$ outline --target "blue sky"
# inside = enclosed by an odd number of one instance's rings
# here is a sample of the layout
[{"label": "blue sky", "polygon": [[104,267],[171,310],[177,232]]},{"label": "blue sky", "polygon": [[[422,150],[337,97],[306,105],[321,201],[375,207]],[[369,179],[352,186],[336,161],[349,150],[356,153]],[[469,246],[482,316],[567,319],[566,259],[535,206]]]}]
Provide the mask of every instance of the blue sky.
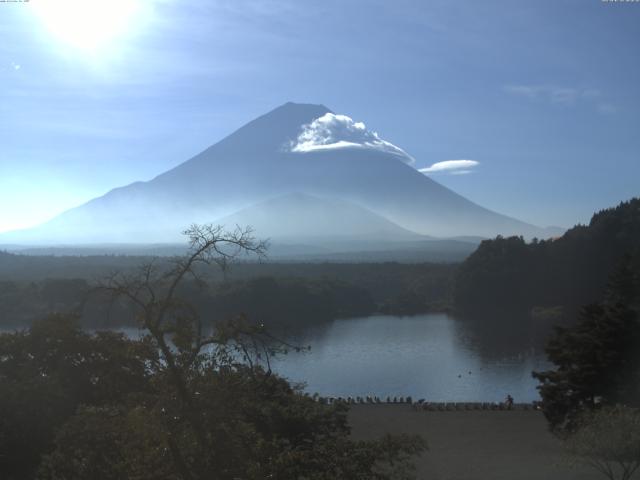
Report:
[{"label": "blue sky", "polygon": [[75,0],[33,0],[28,3],[0,3],[0,79],[0,231],[36,224],[115,187],[139,180],[146,180],[184,161],[252,119],[287,101],[325,104],[335,112],[351,116],[410,154],[420,169],[442,161],[464,159],[479,162],[463,175],[445,171],[430,172],[431,177],[483,206],[536,224],[569,226],[589,219],[592,212],[640,194],[640,3],[618,3],[596,0],[464,1],[246,0],[128,0],[96,1],[91,9],[79,8]]}]

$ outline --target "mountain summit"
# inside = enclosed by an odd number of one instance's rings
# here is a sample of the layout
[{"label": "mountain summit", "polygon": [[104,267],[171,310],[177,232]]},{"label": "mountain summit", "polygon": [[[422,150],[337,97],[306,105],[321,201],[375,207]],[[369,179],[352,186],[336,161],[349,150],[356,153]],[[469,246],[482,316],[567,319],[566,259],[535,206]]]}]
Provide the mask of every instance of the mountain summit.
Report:
[{"label": "mountain summit", "polygon": [[[466,199],[417,171],[409,154],[345,115],[336,114],[323,105],[287,103],[254,120],[189,160],[147,182],[137,182],[111,191],[63,214],[36,228],[3,234],[0,243],[77,244],[119,242],[159,243],[181,240],[179,232],[191,223],[215,223],[236,218],[253,218],[268,231],[269,236],[277,238],[279,221],[305,217],[306,222],[290,222],[281,230],[287,238],[308,237],[308,227],[317,215],[316,235],[321,225],[327,237],[350,235],[346,224],[352,224],[357,211],[362,213],[357,230],[373,237],[381,230],[387,238],[394,231],[399,239],[406,236],[425,235],[441,237],[512,235],[547,237],[545,230],[486,209]],[[286,204],[286,208],[276,216],[277,206]],[[333,207],[335,215],[327,214]],[[352,220],[346,223],[347,213]]]}]

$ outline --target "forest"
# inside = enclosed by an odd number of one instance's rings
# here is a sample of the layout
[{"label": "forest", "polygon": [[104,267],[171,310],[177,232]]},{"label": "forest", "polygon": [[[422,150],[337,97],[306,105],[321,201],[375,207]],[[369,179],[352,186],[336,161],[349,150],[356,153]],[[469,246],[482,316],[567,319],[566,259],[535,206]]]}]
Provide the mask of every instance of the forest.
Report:
[{"label": "forest", "polygon": [[634,198],[617,206],[595,213],[588,225],[577,225],[558,238],[527,242],[521,237],[500,237],[482,242],[476,251],[461,264],[456,273],[453,290],[453,301],[456,310],[462,314],[509,316],[527,314],[540,317],[549,316],[572,318],[581,306],[599,300],[604,294],[610,274],[623,262],[637,275],[640,271],[640,198]]},{"label": "forest", "polygon": [[[302,326],[335,319],[369,315],[377,312],[402,315],[444,310],[448,308],[455,265],[430,263],[413,264],[391,263],[364,263],[360,264],[332,263],[261,263],[244,261],[231,265],[224,274],[216,269],[203,272],[209,282],[206,288],[194,281],[185,282],[181,287],[184,295],[213,322],[241,312],[272,325]],[[148,257],[102,256],[78,257],[28,256],[0,252],[0,328],[14,328],[27,325],[50,312],[79,313],[82,324],[89,328],[131,326],[137,324],[131,314],[95,291],[94,285],[115,271],[132,272],[152,260],[160,266],[167,264],[171,257],[161,257],[154,260]]]},{"label": "forest", "polygon": [[[599,300],[605,292],[609,274],[621,263],[628,264],[633,272],[640,272],[640,199],[635,198],[594,214],[588,225],[577,225],[558,238],[527,242],[521,237],[499,237],[485,241],[461,264],[439,263],[288,263],[240,259],[227,269],[203,272],[207,280],[206,288],[194,280],[181,284],[182,293],[213,322],[241,312],[270,325],[304,326],[319,322],[381,313],[407,315],[438,311],[454,311],[456,316],[501,325],[520,323],[523,331],[536,326],[544,333],[555,323],[570,324],[582,305]],[[79,313],[81,324],[92,328],[136,325],[130,312],[95,292],[94,285],[115,272],[135,272],[139,267],[152,261],[162,268],[172,257],[157,258],[117,255],[63,256],[32,256],[0,252],[0,326],[5,329],[27,325],[50,312]]]}]

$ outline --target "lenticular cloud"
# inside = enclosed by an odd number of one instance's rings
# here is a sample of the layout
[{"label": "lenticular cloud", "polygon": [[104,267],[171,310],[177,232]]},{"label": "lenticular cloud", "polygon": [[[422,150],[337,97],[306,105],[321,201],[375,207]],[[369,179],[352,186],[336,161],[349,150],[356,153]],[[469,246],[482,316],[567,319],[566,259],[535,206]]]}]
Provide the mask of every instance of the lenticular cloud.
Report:
[{"label": "lenticular cloud", "polygon": [[395,155],[402,161],[408,164],[413,164],[415,160],[400,148],[380,138],[377,133],[366,129],[365,123],[357,122],[345,115],[338,115],[329,112],[304,126],[296,141],[291,142],[290,151],[300,153],[323,150],[346,148],[367,148],[381,151]]},{"label": "lenticular cloud", "polygon": [[479,165],[479,162],[475,160],[447,160],[445,161],[437,162],[428,167],[419,169],[420,172],[424,174],[440,173],[461,174],[466,174],[471,173],[471,169]]}]

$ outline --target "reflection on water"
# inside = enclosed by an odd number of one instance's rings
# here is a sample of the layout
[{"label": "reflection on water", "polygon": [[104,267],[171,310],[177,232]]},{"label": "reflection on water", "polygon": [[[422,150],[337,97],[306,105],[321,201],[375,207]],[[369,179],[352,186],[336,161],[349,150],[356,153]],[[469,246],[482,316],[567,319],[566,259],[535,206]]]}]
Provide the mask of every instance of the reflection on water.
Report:
[{"label": "reflection on water", "polygon": [[464,322],[457,322],[445,314],[430,314],[410,317],[378,316],[342,320],[295,335],[291,334],[291,339],[301,345],[311,345],[311,352],[293,353],[276,358],[272,363],[274,370],[294,382],[305,382],[309,393],[317,392],[326,396],[408,396],[435,401],[502,401],[508,393],[518,402],[532,401],[539,398],[531,372],[549,367],[541,350],[523,347],[504,355],[497,351],[488,352]]}]

